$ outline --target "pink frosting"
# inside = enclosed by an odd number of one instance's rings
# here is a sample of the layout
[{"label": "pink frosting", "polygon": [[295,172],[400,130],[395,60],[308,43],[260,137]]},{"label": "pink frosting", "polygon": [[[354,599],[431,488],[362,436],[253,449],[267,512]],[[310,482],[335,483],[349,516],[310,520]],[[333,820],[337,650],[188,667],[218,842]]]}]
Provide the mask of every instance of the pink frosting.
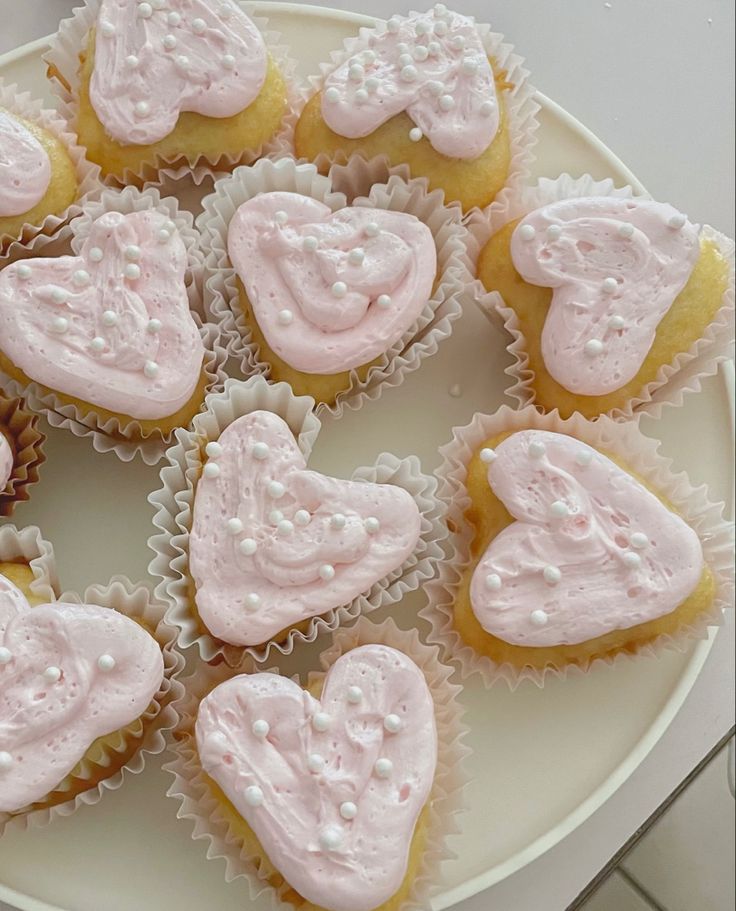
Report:
[{"label": "pink frosting", "polygon": [[0,348],[28,377],[49,387],[107,409],[141,419],[157,419],[172,414],[189,401],[199,380],[204,351],[200,334],[190,312],[185,281],[188,254],[174,224],[159,212],[150,210],[126,215],[111,211],[96,219],[79,255],[30,260],[8,266],[0,274]]},{"label": "pink frosting", "polygon": [[261,33],[235,0],[153,0],[138,3],[134,0],[102,0],[97,22],[95,60],[90,87],[90,99],[98,118],[112,138],[125,145],[149,144],[167,137],[176,125],[180,113],[188,111],[216,118],[231,117],[248,107],[257,97],[265,81],[267,70],[267,52]]},{"label": "pink frosting", "polygon": [[229,226],[227,251],[245,287],[259,325],[273,351],[294,368],[306,373],[333,374],[366,364],[397,343],[418,318],[431,296],[437,268],[436,248],[429,228],[412,215],[363,207],[347,207],[335,213],[324,203],[295,193],[275,192],[260,194],[239,207]]},{"label": "pink frosting", "polygon": [[493,491],[516,520],[494,538],[474,571],[470,593],[473,610],[485,631],[511,644],[537,647],[575,644],[654,620],[675,610],[696,588],[704,568],[703,552],[697,534],[626,471],[585,443],[565,435],[532,429],[514,434],[498,445],[488,470],[488,479]]},{"label": "pink frosting", "polygon": [[21,215],[29,211],[42,200],[48,189],[51,177],[51,165],[47,154],[41,144],[24,125],[7,112],[0,110],[0,217],[9,217]]},{"label": "pink frosting", "polygon": [[237,419],[222,434],[218,443],[210,446],[210,459],[197,486],[189,548],[190,570],[196,584],[197,610],[210,631],[222,640],[237,645],[259,645],[286,628],[350,602],[400,566],[413,553],[420,536],[421,519],[417,505],[407,490],[391,485],[338,480],[306,469],[306,463],[286,422],[270,412],[257,411]]},{"label": "pink frosting", "polygon": [[0,575],[0,812],[15,812],[45,797],[73,770],[94,740],[128,725],[144,713],[161,684],[165,670],[159,645],[140,625],[111,609],[97,606],[59,603],[31,608],[23,594],[6,578]]},{"label": "pink frosting", "polygon": [[657,327],[689,279],[700,252],[698,226],[691,224],[671,206],[643,199],[625,199],[610,197],[565,199],[536,210],[522,220],[512,235],[511,252],[514,265],[526,282],[555,289],[542,334],[542,355],[549,374],[569,391],[586,395],[602,395],[619,389],[636,376],[653,343]]},{"label": "pink frosting", "polygon": [[0,431],[0,492],[4,490],[12,474],[14,462],[12,450],[5,436]]},{"label": "pink frosting", "polygon": [[289,679],[268,673],[238,676],[218,686],[201,703],[195,730],[202,765],[253,829],[270,860],[300,896],[329,911],[371,911],[384,903],[398,890],[405,875],[412,835],[419,815],[430,795],[437,761],[437,735],[432,696],[420,670],[405,654],[379,644],[356,648],[338,659],[327,674],[320,703]]},{"label": "pink frosting", "polygon": [[490,146],[499,128],[499,109],[493,73],[487,54],[472,18],[436,7],[426,13],[413,13],[406,17],[394,16],[387,24],[363,32],[368,34],[368,48],[353,53],[326,78],[321,102],[323,119],[334,132],[351,139],[363,138],[404,110],[418,127],[417,142],[424,134],[437,152],[455,159],[474,159]]}]

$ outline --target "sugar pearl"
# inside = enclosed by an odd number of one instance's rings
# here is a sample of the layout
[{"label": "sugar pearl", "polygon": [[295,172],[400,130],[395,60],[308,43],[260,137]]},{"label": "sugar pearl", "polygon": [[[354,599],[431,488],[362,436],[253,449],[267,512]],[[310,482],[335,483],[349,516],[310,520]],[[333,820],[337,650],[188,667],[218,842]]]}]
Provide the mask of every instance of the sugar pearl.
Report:
[{"label": "sugar pearl", "polygon": [[98,336],[93,338],[90,344],[93,351],[98,353],[104,350],[106,343],[104,338]]},{"label": "sugar pearl", "polygon": [[307,766],[310,772],[317,774],[322,772],[326,764],[325,759],[320,754],[314,753],[307,756]]},{"label": "sugar pearl", "polygon": [[615,315],[610,318],[608,324],[609,328],[615,331],[622,330],[625,326],[625,322],[624,318],[620,315]]},{"label": "sugar pearl", "polygon": [[447,23],[441,21],[434,24],[434,33],[438,36],[442,37],[446,35],[448,31]]},{"label": "sugar pearl", "polygon": [[354,63],[349,66],[348,74],[351,81],[358,82],[362,82],[365,75],[365,70],[363,66],[359,63]]},{"label": "sugar pearl", "polygon": [[230,54],[225,54],[222,59],[222,63],[223,67],[227,70],[234,70],[236,63],[236,58]]},{"label": "sugar pearl", "polygon": [[483,448],[480,452],[480,457],[481,461],[487,464],[493,463],[497,458],[497,453],[491,448]]},{"label": "sugar pearl", "polygon": [[155,362],[151,360],[147,360],[145,364],[143,370],[144,374],[147,378],[152,379],[156,378],[159,372],[159,365]]},{"label": "sugar pearl", "polygon": [[334,567],[330,564],[323,564],[319,569],[319,574],[320,578],[324,581],[331,581],[335,576],[335,571]]},{"label": "sugar pearl", "polygon": [[139,18],[147,19],[151,17],[153,12],[152,6],[148,2],[143,2],[138,5],[137,10],[137,14]]},{"label": "sugar pearl", "polygon": [[407,52],[399,55],[399,65],[403,67],[411,65],[413,63],[414,57]]},{"label": "sugar pearl", "polygon": [[331,721],[330,716],[323,712],[317,712],[312,717],[312,725],[317,732],[324,733],[328,731],[331,725]]},{"label": "sugar pearl", "polygon": [[427,87],[432,94],[438,97],[444,93],[444,84],[437,80],[433,80],[427,83]]},{"label": "sugar pearl", "polygon": [[113,37],[116,32],[115,26],[111,22],[107,21],[102,21],[100,24],[100,31],[104,37]]},{"label": "sugar pearl", "polygon": [[530,456],[534,458],[540,458],[546,453],[546,448],[544,444],[540,441],[534,440],[529,445],[528,451]]},{"label": "sugar pearl", "polygon": [[352,704],[358,704],[362,701],[363,693],[359,686],[352,686],[348,687],[347,696],[348,702]]},{"label": "sugar pearl", "polygon": [[600,355],[604,348],[603,342],[598,339],[591,339],[586,342],[584,348],[585,354],[590,357],[594,357]]},{"label": "sugar pearl", "polygon": [[244,530],[244,525],[241,519],[237,517],[233,517],[228,519],[226,524],[228,533],[232,535],[239,535]]},{"label": "sugar pearl", "polygon": [[175,36],[171,34],[166,34],[162,40],[162,43],[165,49],[169,50],[173,50],[177,44],[177,40]]},{"label": "sugar pearl", "polygon": [[14,761],[10,753],[4,751],[0,751],[0,772],[7,772],[13,767]]},{"label": "sugar pearl", "polygon": [[533,611],[530,615],[530,619],[532,624],[540,627],[545,626],[548,622],[548,614],[543,610],[539,609]]},{"label": "sugar pearl", "polygon": [[160,229],[157,234],[157,239],[159,243],[163,244],[169,241],[171,236],[169,232],[165,229]]},{"label": "sugar pearl", "polygon": [[275,509],[269,512],[269,520],[272,524],[276,525],[284,519],[284,515],[282,511],[277,509]]},{"label": "sugar pearl", "polygon": [[267,489],[269,496],[275,499],[278,499],[284,496],[285,492],[285,488],[284,484],[276,480],[272,480],[267,484]]},{"label": "sugar pearl", "polygon": [[245,538],[238,545],[241,553],[246,556],[251,556],[255,554],[257,550],[257,542],[252,538]]},{"label": "sugar pearl", "polygon": [[562,229],[560,225],[549,225],[546,231],[547,239],[551,241],[555,241],[559,239],[562,233]]},{"label": "sugar pearl", "polygon": [[362,104],[366,103],[369,99],[369,95],[368,91],[364,88],[359,88],[355,93],[355,99],[357,103]]},{"label": "sugar pearl", "polygon": [[532,225],[528,224],[523,224],[519,229],[519,235],[523,241],[530,241],[534,239],[536,235],[536,230]]},{"label": "sugar pearl", "polygon": [[72,279],[75,285],[79,287],[83,287],[90,283],[90,277],[89,273],[85,270],[78,270],[73,273]]},{"label": "sugar pearl", "polygon": [[55,683],[59,681],[62,675],[61,669],[55,666],[48,666],[44,671],[42,676],[45,681],[49,683]]},{"label": "sugar pearl", "polygon": [[346,517],[340,513],[336,513],[331,516],[330,522],[331,528],[340,530],[344,528],[346,524]]},{"label": "sugar pearl", "polygon": [[130,263],[125,266],[124,273],[125,278],[132,280],[136,280],[140,278],[141,274],[141,269],[136,263]]},{"label": "sugar pearl", "polygon": [[103,250],[98,247],[92,247],[89,252],[89,257],[91,261],[95,263],[99,263],[103,258]]},{"label": "sugar pearl", "polygon": [[112,327],[116,326],[118,322],[118,316],[114,311],[108,310],[103,312],[102,319],[104,325],[108,327]]},{"label": "sugar pearl", "polygon": [[496,107],[493,101],[487,100],[481,103],[480,110],[481,116],[488,117],[492,115]]},{"label": "sugar pearl", "polygon": [[261,600],[260,596],[256,592],[252,592],[245,595],[244,602],[246,607],[250,610],[255,610],[260,606]]},{"label": "sugar pearl", "polygon": [[354,248],[349,252],[348,256],[348,260],[351,264],[356,265],[361,265],[364,261],[365,257],[365,253],[363,249],[359,248]]},{"label": "sugar pearl", "polygon": [[362,56],[363,63],[369,66],[375,63],[377,58],[376,54],[373,50],[367,49],[363,51]]},{"label": "sugar pearl", "polygon": [[313,236],[308,236],[303,239],[302,244],[303,250],[306,252],[314,252],[318,249],[319,243],[318,239]]},{"label": "sugar pearl", "polygon": [[685,225],[687,221],[687,217],[681,213],[677,213],[671,217],[668,221],[668,226],[674,230],[678,230],[682,229]]},{"label": "sugar pearl", "polygon": [[195,34],[200,35],[205,32],[207,27],[206,23],[203,19],[199,18],[195,18],[191,24],[192,30]]},{"label": "sugar pearl", "polygon": [[264,460],[268,458],[270,451],[269,446],[263,442],[256,442],[252,448],[253,457],[258,460]]},{"label": "sugar pearl", "polygon": [[455,50],[462,50],[465,46],[466,42],[465,38],[461,35],[457,35],[452,38],[450,43],[452,48]]},{"label": "sugar pearl", "polygon": [[108,673],[115,669],[116,663],[114,657],[108,654],[103,654],[98,659],[97,664],[99,669],[103,672]]},{"label": "sugar pearl", "polygon": [[418,72],[415,66],[411,65],[407,65],[402,68],[401,73],[401,79],[406,82],[415,82],[418,76]]},{"label": "sugar pearl", "polygon": [[374,765],[374,770],[377,777],[384,779],[389,777],[393,770],[393,764],[391,760],[386,758],[379,758]]},{"label": "sugar pearl", "polygon": [[640,532],[636,532],[631,535],[630,540],[631,546],[637,549],[643,549],[649,546],[649,540],[646,534]]},{"label": "sugar pearl", "polygon": [[311,515],[307,510],[301,509],[295,513],[294,518],[295,523],[300,526],[304,527],[308,525],[311,520]]},{"label": "sugar pearl", "polygon": [[338,281],[332,284],[331,291],[334,297],[338,298],[342,298],[346,296],[347,292],[347,286],[343,281]]},{"label": "sugar pearl", "polygon": [[12,654],[8,648],[4,647],[0,647],[0,667],[9,664],[12,659]]},{"label": "sugar pearl", "polygon": [[23,280],[27,280],[31,276],[32,272],[31,268],[26,264],[22,264],[17,267],[17,274],[19,278]]},{"label": "sugar pearl", "polygon": [[215,441],[211,441],[206,444],[205,451],[208,457],[213,458],[219,458],[223,453],[223,447],[219,442]]},{"label": "sugar pearl", "polygon": [[138,67],[139,63],[139,58],[135,55],[128,55],[125,59],[126,66],[130,69],[134,69]]},{"label": "sugar pearl", "polygon": [[393,17],[387,21],[387,31],[390,33],[395,34],[399,32],[400,26],[400,21],[396,18]]},{"label": "sugar pearl", "polygon": [[374,222],[370,222],[365,225],[364,231],[367,237],[375,237],[379,235],[380,229],[378,224]]},{"label": "sugar pearl", "polygon": [[618,289],[618,283],[614,277],[606,277],[602,283],[602,289],[604,293],[609,294],[614,294]]},{"label": "sugar pearl", "polygon": [[160,320],[156,318],[153,318],[149,320],[146,328],[148,333],[154,335],[159,333],[162,328],[162,324]]},{"label": "sugar pearl", "polygon": [[629,223],[621,223],[618,228],[618,234],[623,238],[630,239],[633,235],[635,230],[633,225]]},{"label": "sugar pearl", "polygon": [[320,846],[323,851],[332,851],[337,849],[342,843],[342,835],[336,827],[328,827],[319,834],[319,842]]},{"label": "sugar pearl", "polygon": [[381,83],[380,79],[375,76],[370,76],[365,81],[365,87],[368,92],[371,93],[375,92],[380,87]]},{"label": "sugar pearl", "polygon": [[380,529],[380,521],[375,517],[367,517],[364,522],[364,526],[366,530],[369,534],[373,534],[377,533]]},{"label": "sugar pearl", "polygon": [[245,799],[248,806],[255,808],[262,807],[264,800],[264,795],[262,789],[256,786],[249,786],[245,791]]},{"label": "sugar pearl", "polygon": [[563,501],[557,500],[550,505],[550,515],[555,518],[562,518],[567,517],[570,513],[569,507]]},{"label": "sugar pearl", "polygon": [[358,811],[357,805],[352,802],[343,802],[340,807],[340,814],[342,818],[349,821],[354,819],[357,815]]},{"label": "sugar pearl", "polygon": [[67,292],[62,288],[56,288],[52,289],[51,296],[54,302],[60,304],[66,302],[68,298]]},{"label": "sugar pearl", "polygon": [[278,224],[283,226],[288,222],[289,218],[287,211],[279,210],[274,213],[274,221]]},{"label": "sugar pearl", "polygon": [[549,565],[544,568],[543,573],[544,580],[551,585],[556,585],[561,581],[562,575],[558,567]]},{"label": "sugar pearl", "polygon": [[479,66],[478,62],[472,58],[464,58],[462,65],[462,70],[464,74],[469,75],[473,75],[477,73]]},{"label": "sugar pearl", "polygon": [[148,115],[150,111],[150,105],[145,101],[138,101],[134,106],[134,111],[137,117],[144,117]]},{"label": "sugar pearl", "polygon": [[593,457],[593,453],[588,449],[578,452],[575,459],[577,465],[581,467],[585,467],[589,466],[592,461]]},{"label": "sugar pearl", "polygon": [[493,591],[499,591],[502,586],[502,578],[497,574],[493,573],[486,576],[485,583],[488,590]]},{"label": "sugar pearl", "polygon": [[340,94],[339,90],[335,87],[330,87],[325,90],[324,96],[327,102],[332,103],[338,102],[340,98]]},{"label": "sugar pearl", "polygon": [[289,325],[293,322],[293,314],[291,310],[287,309],[281,309],[278,314],[278,323],[284,326]]},{"label": "sugar pearl", "polygon": [[424,134],[420,128],[414,126],[409,132],[409,137],[412,142],[418,142],[422,139]]},{"label": "sugar pearl", "polygon": [[289,520],[284,518],[280,520],[277,524],[277,531],[280,535],[284,536],[288,536],[292,534],[294,530],[294,524]]},{"label": "sugar pearl", "polygon": [[389,714],[384,719],[383,725],[386,731],[390,733],[395,734],[399,732],[402,726],[401,718],[395,714]]},{"label": "sugar pearl", "polygon": [[168,13],[167,18],[167,22],[170,26],[175,27],[179,25],[181,21],[181,17],[179,13],[174,11]]},{"label": "sugar pearl", "polygon": [[63,334],[67,332],[69,327],[69,323],[67,319],[63,317],[55,317],[51,323],[51,327],[52,331],[58,334]]},{"label": "sugar pearl", "polygon": [[428,49],[422,45],[418,45],[414,50],[413,55],[414,60],[418,62],[422,62],[426,61],[429,55]]},{"label": "sugar pearl", "polygon": [[390,307],[392,303],[392,300],[390,296],[386,294],[380,294],[376,300],[377,305],[382,309],[386,309]]},{"label": "sugar pearl", "polygon": [[439,100],[439,105],[442,111],[448,111],[452,110],[455,106],[455,102],[453,96],[446,94],[441,96]]},{"label": "sugar pearl", "polygon": [[623,560],[626,566],[632,569],[638,568],[641,564],[641,557],[636,553],[632,551],[627,551],[623,556]]},{"label": "sugar pearl", "polygon": [[204,466],[203,473],[205,478],[210,479],[215,479],[219,477],[221,473],[221,469],[217,464],[213,463],[209,463]]},{"label": "sugar pearl", "polygon": [[253,722],[252,731],[255,736],[261,739],[265,739],[270,731],[270,725],[265,719],[258,719]]}]

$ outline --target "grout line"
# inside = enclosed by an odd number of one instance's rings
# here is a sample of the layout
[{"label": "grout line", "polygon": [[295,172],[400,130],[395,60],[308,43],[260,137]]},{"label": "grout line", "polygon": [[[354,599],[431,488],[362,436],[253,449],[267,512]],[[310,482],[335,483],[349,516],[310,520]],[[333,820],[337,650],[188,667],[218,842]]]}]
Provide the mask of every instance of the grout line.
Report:
[{"label": "grout line", "polygon": [[653,911],[667,911],[667,909],[656,900],[639,882],[632,874],[627,871],[625,867],[619,866],[616,872],[626,881],[629,886],[642,900],[646,902]]}]

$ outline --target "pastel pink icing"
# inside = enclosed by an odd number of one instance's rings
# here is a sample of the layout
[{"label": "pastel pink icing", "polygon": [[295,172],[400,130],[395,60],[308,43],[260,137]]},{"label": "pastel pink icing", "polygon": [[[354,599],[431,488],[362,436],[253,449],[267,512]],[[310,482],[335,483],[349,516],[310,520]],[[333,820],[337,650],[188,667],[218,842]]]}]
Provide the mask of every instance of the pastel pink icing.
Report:
[{"label": "pastel pink icing", "polygon": [[418,507],[408,491],[394,485],[344,481],[310,471],[287,423],[273,413],[258,411],[239,418],[224,430],[197,485],[189,547],[189,567],[196,586],[196,603],[201,619],[215,636],[229,643],[245,646],[263,644],[285,628],[348,603],[403,564],[414,551],[420,536],[421,520]]},{"label": "pastel pink icing", "polygon": [[[59,603],[30,607],[24,595],[6,578],[0,575],[0,812],[13,813],[46,796],[71,772],[97,738],[123,728],[144,713],[161,684],[165,670],[159,645],[141,626],[112,609],[97,606]],[[103,656],[115,664],[104,671],[98,663]],[[62,673],[57,681],[44,675],[56,670]]]},{"label": "pastel pink icing", "polygon": [[4,490],[12,474],[14,462],[12,450],[5,436],[0,431],[0,492]]},{"label": "pastel pink icing", "polygon": [[[437,760],[437,736],[432,697],[420,669],[403,653],[381,645],[366,645],[355,649],[338,659],[327,674],[320,702],[287,678],[268,673],[238,676],[219,685],[201,703],[196,724],[196,739],[203,768],[214,779],[254,831],[270,860],[295,890],[307,900],[330,911],[371,911],[387,901],[399,888],[406,872],[411,838],[420,813],[431,792]],[[313,720],[320,712],[326,714],[330,729],[320,734]],[[387,758],[393,766],[385,778],[376,774],[376,762]],[[383,719],[394,714],[401,724],[396,734],[386,730]],[[258,736],[252,729],[255,721],[266,721],[269,727],[267,736]],[[354,805],[355,818],[345,819],[340,810],[346,802]],[[350,687],[357,688],[361,697],[356,704],[347,698]],[[253,794],[261,793],[262,803],[253,807]]]},{"label": "pastel pink icing", "polygon": [[[636,479],[592,447],[567,435],[530,429],[512,435],[499,444],[487,473],[492,490],[517,521],[503,529],[491,542],[473,573],[470,594],[473,611],[486,631],[508,643],[537,647],[576,644],[654,620],[675,610],[695,590],[705,565],[699,537],[680,517],[668,509]],[[559,581],[544,578],[548,566],[559,571]],[[554,515],[558,504],[563,504],[568,515]]]},{"label": "pastel pink icing", "polygon": [[40,142],[27,128],[9,113],[0,109],[0,217],[9,217],[21,215],[29,211],[41,201],[46,193],[51,179],[51,165],[47,154]]},{"label": "pastel pink icing", "polygon": [[[295,193],[273,192],[258,195],[239,207],[228,228],[229,257],[244,285],[257,321],[271,349],[284,361],[304,373],[335,374],[367,363],[393,347],[417,320],[432,294],[437,265],[436,247],[430,229],[413,215],[364,207],[346,207],[334,213],[325,203]],[[343,296],[336,296],[335,285],[343,284]],[[351,258],[363,255],[361,263]]]},{"label": "pastel pink icing", "polygon": [[199,379],[205,349],[190,310],[186,288],[187,252],[173,222],[160,212],[149,210],[125,215],[111,211],[96,219],[79,255],[36,259],[10,265],[0,272],[0,348],[28,377],[48,387],[99,406],[141,420],[170,416],[190,400]]},{"label": "pastel pink icing", "polygon": [[526,282],[555,289],[541,338],[543,360],[550,375],[569,391],[586,395],[602,395],[619,389],[636,376],[653,343],[658,326],[689,279],[700,252],[699,229],[670,206],[644,199],[625,199],[610,197],[565,199],[540,208],[523,218],[512,235],[511,252],[514,265]]},{"label": "pastel pink icing", "polygon": [[102,0],[97,21],[94,69],[90,85],[90,100],[98,118],[110,136],[124,145],[143,145],[162,140],[174,130],[180,113],[188,111],[215,118],[234,116],[249,106],[261,91],[267,72],[267,50],[260,32],[238,3],[231,0],[175,0],[140,2],[133,0]]},{"label": "pastel pink icing", "polygon": [[455,159],[475,159],[490,146],[499,128],[500,117],[493,72],[485,49],[472,18],[436,7],[425,13],[412,13],[407,17],[393,16],[389,23],[361,33],[368,36],[368,47],[352,54],[325,79],[321,103],[322,117],[333,132],[350,139],[365,138],[394,116],[405,111],[437,152]]}]

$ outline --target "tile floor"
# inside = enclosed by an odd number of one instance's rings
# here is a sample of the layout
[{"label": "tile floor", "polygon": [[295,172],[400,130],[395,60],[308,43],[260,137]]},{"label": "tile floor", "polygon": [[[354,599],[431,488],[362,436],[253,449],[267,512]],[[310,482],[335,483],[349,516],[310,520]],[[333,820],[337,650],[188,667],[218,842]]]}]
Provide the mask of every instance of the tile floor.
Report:
[{"label": "tile floor", "polygon": [[733,911],[736,906],[736,878],[734,860],[736,845],[736,804],[729,789],[729,762],[733,762],[734,741],[729,747],[724,748],[678,798],[672,806],[622,862],[620,866],[587,902],[580,911]]}]

